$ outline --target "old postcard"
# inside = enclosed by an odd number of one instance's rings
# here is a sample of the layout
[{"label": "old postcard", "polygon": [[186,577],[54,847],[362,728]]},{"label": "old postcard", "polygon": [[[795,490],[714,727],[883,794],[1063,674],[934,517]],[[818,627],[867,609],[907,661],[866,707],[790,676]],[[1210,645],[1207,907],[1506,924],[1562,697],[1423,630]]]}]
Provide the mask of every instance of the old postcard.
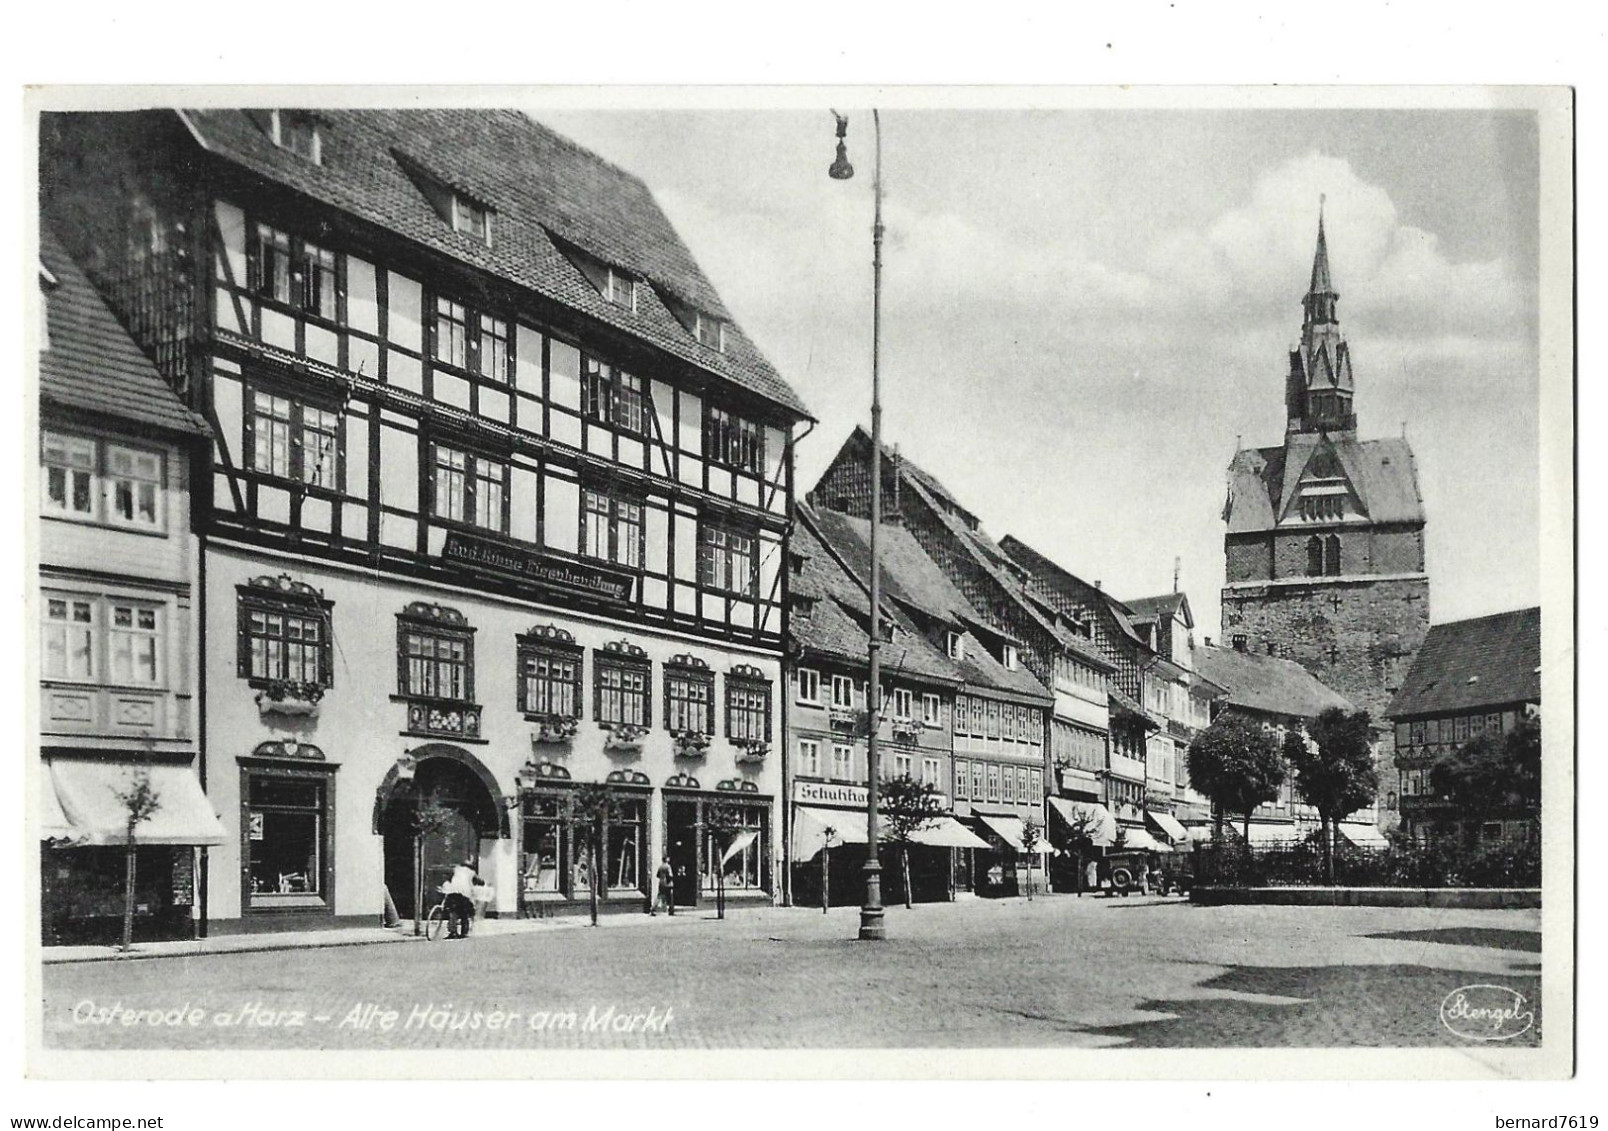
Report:
[{"label": "old postcard", "polygon": [[1544,88],[1261,88],[572,90],[255,88],[38,90],[27,470],[28,915],[32,1072],[55,1077],[539,1076],[1560,1077],[1573,1063],[1572,94]]}]

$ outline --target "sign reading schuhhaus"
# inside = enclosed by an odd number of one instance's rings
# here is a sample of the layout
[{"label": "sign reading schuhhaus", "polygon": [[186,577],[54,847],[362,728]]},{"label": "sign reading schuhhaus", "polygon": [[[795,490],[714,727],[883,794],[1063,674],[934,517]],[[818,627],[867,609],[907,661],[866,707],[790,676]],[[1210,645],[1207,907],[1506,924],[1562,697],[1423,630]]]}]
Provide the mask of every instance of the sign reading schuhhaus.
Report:
[{"label": "sign reading schuhhaus", "polygon": [[539,584],[621,602],[629,601],[633,580],[627,575],[575,562],[555,558],[458,532],[448,532],[441,554],[442,559],[478,569],[514,576]]}]

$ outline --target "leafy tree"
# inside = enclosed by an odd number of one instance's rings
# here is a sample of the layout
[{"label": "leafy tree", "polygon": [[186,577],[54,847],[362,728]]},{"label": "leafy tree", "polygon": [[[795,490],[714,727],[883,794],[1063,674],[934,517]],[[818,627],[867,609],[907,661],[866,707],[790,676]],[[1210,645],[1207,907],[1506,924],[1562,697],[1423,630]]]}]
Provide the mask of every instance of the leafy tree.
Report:
[{"label": "leafy tree", "polygon": [[456,815],[456,810],[442,803],[431,793],[419,799],[415,804],[410,816],[410,822],[413,832],[414,935],[422,934],[425,901],[423,859],[423,845],[428,836],[442,827]]},{"label": "leafy tree", "polygon": [[584,852],[587,867],[591,926],[597,926],[599,916],[600,882],[604,872],[601,862],[605,821],[616,814],[617,805],[614,791],[605,785],[597,783],[584,783],[575,790],[573,796],[573,821]]},{"label": "leafy tree", "polygon": [[1190,781],[1195,788],[1213,802],[1219,844],[1221,840],[1224,813],[1243,813],[1245,838],[1248,844],[1251,815],[1256,806],[1276,799],[1286,773],[1284,761],[1271,733],[1252,720],[1235,712],[1225,711],[1192,741],[1186,754]]},{"label": "leafy tree", "polygon": [[1078,807],[1064,824],[1066,831],[1058,836],[1052,835],[1052,843],[1073,855],[1075,863],[1077,892],[1080,897],[1084,889],[1084,860],[1092,853],[1103,830],[1103,821],[1091,808]]},{"label": "leafy tree", "polygon": [[1348,712],[1336,706],[1322,711],[1309,727],[1311,743],[1295,731],[1286,732],[1284,753],[1295,773],[1295,783],[1302,797],[1319,811],[1323,837],[1323,862],[1325,882],[1331,885],[1335,883],[1334,852],[1338,820],[1374,800],[1379,784],[1372,754],[1370,717],[1366,711]]},{"label": "leafy tree", "polygon": [[907,774],[882,782],[880,808],[883,819],[883,838],[899,848],[903,872],[905,907],[912,907],[912,890],[909,863],[909,849],[917,833],[937,822],[944,812],[943,799],[934,785],[914,779]]},{"label": "leafy tree", "polygon": [[1043,839],[1041,826],[1029,816],[1023,823],[1022,841],[1027,857],[1027,897],[1030,902],[1033,897],[1033,860],[1038,850],[1038,846]]},{"label": "leafy tree", "polygon": [[1430,768],[1430,788],[1453,803],[1466,830],[1476,833],[1481,823],[1489,817],[1505,811],[1539,809],[1541,778],[1541,731],[1539,719],[1525,719],[1513,730],[1503,734],[1488,730],[1454,750],[1440,756]]},{"label": "leafy tree", "polygon": [[[723,855],[733,841],[744,829],[741,811],[735,805],[722,801],[717,801],[705,806],[703,817],[705,830],[712,836],[717,850]],[[725,866],[722,860],[716,858],[709,861],[715,872],[717,900],[717,918],[724,920],[725,904]]]},{"label": "leafy tree", "polygon": [[149,771],[143,767],[135,771],[127,789],[113,792],[123,809],[125,824],[125,881],[122,950],[125,955],[131,951],[136,895],[136,831],[138,826],[152,817],[161,807],[160,795],[151,784]]}]

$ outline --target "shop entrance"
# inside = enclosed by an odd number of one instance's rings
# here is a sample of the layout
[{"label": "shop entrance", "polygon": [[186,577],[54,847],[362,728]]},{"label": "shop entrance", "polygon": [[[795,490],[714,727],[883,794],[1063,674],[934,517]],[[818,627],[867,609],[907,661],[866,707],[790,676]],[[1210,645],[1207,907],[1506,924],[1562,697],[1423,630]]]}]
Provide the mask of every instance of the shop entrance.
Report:
[{"label": "shop entrance", "polygon": [[386,804],[382,823],[385,883],[401,917],[415,917],[415,842],[418,837],[419,871],[426,909],[434,902],[433,895],[449,878],[457,865],[467,863],[479,870],[480,840],[498,835],[498,805],[478,776],[461,761],[439,756],[420,759],[412,782],[397,782]]},{"label": "shop entrance", "polygon": [[674,893],[677,906],[696,906],[698,902],[699,880],[700,875],[698,853],[700,834],[697,802],[667,800],[665,804],[666,813],[665,846],[674,875]]}]

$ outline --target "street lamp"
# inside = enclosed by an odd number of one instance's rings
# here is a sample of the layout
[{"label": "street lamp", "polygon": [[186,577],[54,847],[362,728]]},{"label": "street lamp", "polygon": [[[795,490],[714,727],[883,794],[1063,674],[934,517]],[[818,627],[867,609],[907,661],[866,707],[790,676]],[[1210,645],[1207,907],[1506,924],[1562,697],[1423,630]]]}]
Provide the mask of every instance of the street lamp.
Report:
[{"label": "street lamp", "polygon": [[[875,135],[873,254],[872,448],[870,537],[870,613],[868,639],[869,669],[867,700],[868,763],[867,824],[867,860],[864,868],[865,892],[858,937],[863,940],[884,940],[886,933],[881,893],[881,870],[878,847],[880,835],[879,819],[878,736],[881,708],[880,665],[881,626],[880,621],[880,566],[878,540],[881,517],[881,411],[879,383],[881,256],[883,238],[880,122],[878,110],[871,110]],[[847,116],[835,111],[837,142],[836,155],[828,174],[837,181],[853,178],[853,166],[849,163],[846,148]]]}]

